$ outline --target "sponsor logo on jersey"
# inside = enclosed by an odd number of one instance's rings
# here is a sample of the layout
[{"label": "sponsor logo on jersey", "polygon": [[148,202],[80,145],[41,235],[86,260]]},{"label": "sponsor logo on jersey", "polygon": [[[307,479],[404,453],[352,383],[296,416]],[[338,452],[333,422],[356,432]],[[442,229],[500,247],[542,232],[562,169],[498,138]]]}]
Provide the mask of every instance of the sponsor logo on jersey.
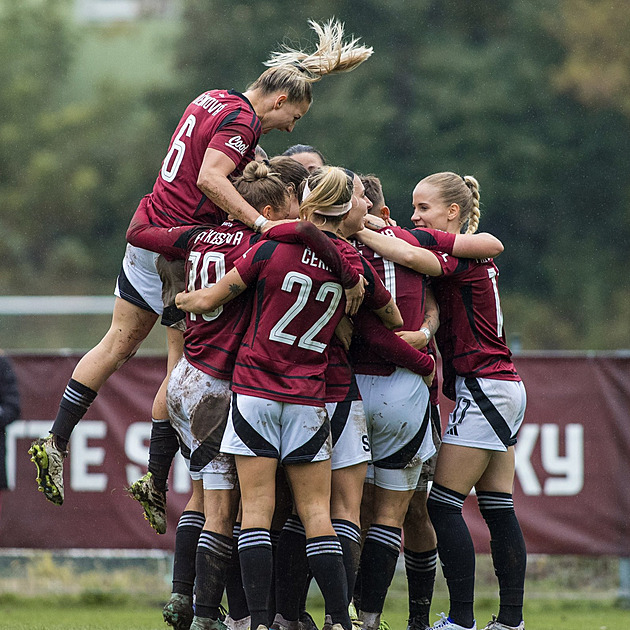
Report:
[{"label": "sponsor logo on jersey", "polygon": [[245,143],[240,135],[238,135],[229,139],[225,144],[225,145],[234,149],[242,155],[249,149],[249,145]]}]

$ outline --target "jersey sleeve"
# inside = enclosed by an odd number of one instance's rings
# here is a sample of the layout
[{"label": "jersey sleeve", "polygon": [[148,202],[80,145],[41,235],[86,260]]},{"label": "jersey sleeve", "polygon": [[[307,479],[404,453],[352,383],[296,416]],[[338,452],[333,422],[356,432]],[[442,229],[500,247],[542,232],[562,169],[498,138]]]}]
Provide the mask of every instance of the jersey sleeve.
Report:
[{"label": "jersey sleeve", "polygon": [[300,243],[305,245],[315,253],[331,270],[340,280],[343,287],[347,289],[354,287],[359,281],[359,273],[347,258],[322,231],[318,229],[311,223],[307,221],[292,222],[275,226],[266,232],[265,238],[287,243]]},{"label": "jersey sleeve", "polygon": [[[246,123],[246,117],[252,115],[241,112],[233,112],[229,115],[225,119],[209,141],[208,147],[222,152],[234,162],[235,166],[238,166],[248,151],[252,150],[257,142],[258,137],[254,128]],[[252,124],[258,119],[252,118]]]},{"label": "jersey sleeve", "polygon": [[433,253],[437,258],[442,268],[442,276],[451,276],[463,273],[469,270],[472,262],[474,262],[469,259],[460,258],[441,252],[434,251]]},{"label": "jersey sleeve", "polygon": [[408,369],[422,376],[428,376],[433,370],[434,362],[428,353],[417,350],[382,324],[376,315],[368,311],[363,310],[354,318],[355,332],[363,338],[374,352],[387,361],[400,367]]},{"label": "jersey sleeve", "polygon": [[434,251],[444,252],[448,254],[452,254],[454,244],[457,235],[439,230],[424,228],[415,228],[405,231],[409,234],[413,236],[419,246]]},{"label": "jersey sleeve", "polygon": [[132,218],[126,234],[126,241],[134,246],[161,254],[169,260],[185,258],[187,248],[190,238],[200,229],[200,225],[187,225],[169,228],[152,225],[146,209],[146,204],[141,203],[138,207]]}]

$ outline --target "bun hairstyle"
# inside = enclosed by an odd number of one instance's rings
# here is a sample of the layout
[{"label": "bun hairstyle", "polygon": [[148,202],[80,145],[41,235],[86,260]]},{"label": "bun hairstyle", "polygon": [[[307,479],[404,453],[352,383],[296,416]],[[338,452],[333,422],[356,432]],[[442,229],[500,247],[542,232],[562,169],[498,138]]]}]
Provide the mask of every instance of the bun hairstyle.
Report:
[{"label": "bun hairstyle", "polygon": [[454,203],[460,207],[460,230],[467,223],[466,234],[472,234],[478,230],[480,215],[480,205],[479,182],[471,175],[461,176],[452,172],[441,172],[429,176],[421,180],[439,189],[441,200],[448,206]]},{"label": "bun hairstyle", "polygon": [[304,191],[305,195],[300,208],[300,218],[309,220],[314,213],[334,220],[340,220],[349,211],[353,194],[353,181],[354,173],[338,167],[324,166],[313,172],[307,180]]},{"label": "bun hairstyle", "polygon": [[352,71],[372,55],[373,48],[358,45],[358,39],[354,37],[344,43],[344,24],[333,18],[322,24],[309,19],[309,25],[319,38],[316,49],[311,53],[283,44],[280,51],[271,53],[270,59],[263,64],[270,67],[264,72],[246,89],[251,90],[260,89],[264,95],[281,90],[286,92],[289,102],[312,102],[312,84],[326,75]]},{"label": "bun hairstyle", "polygon": [[308,177],[309,172],[302,164],[291,158],[284,155],[272,157],[269,162],[271,168],[286,185],[292,185],[295,193],[297,194],[301,192],[301,186]]},{"label": "bun hairstyle", "polygon": [[289,193],[285,183],[271,167],[268,163],[253,161],[247,164],[242,174],[234,182],[235,188],[248,203],[260,212],[267,204],[276,209],[284,208],[289,201]]}]

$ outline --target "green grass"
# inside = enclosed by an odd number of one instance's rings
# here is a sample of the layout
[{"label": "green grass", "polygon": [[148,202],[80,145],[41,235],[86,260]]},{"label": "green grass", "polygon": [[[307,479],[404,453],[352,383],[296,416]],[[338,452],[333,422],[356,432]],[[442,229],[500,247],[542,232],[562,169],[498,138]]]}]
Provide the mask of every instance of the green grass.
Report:
[{"label": "green grass", "polygon": [[[75,596],[63,595],[57,598],[49,596],[28,598],[15,595],[0,596],[0,629],[26,630],[167,630],[161,616],[161,608],[164,602],[159,594],[141,598],[101,592],[94,590]],[[603,599],[583,598],[577,593],[565,593],[560,597],[527,598],[525,609],[526,627],[530,630],[628,630],[630,626],[630,611],[616,606],[613,598]],[[399,573],[396,577],[386,604],[384,616],[393,630],[403,630],[406,626],[406,595],[404,591],[404,576]],[[482,597],[477,599],[475,609],[479,629],[483,628],[496,610],[497,603],[495,598]],[[309,600],[309,609],[317,622],[321,624],[323,613],[320,596],[314,595]],[[439,611],[448,611],[448,601],[441,592],[434,600],[432,608],[432,621],[436,621]]]}]

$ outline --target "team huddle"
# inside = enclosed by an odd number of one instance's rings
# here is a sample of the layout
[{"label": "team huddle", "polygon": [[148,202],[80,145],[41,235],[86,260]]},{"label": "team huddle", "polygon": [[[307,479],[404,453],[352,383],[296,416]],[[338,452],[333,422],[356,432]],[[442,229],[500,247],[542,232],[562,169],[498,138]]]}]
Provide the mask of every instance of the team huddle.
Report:
[{"label": "team huddle", "polygon": [[[391,219],[379,178],[328,164],[312,146],[296,145],[272,159],[257,145],[261,135],[275,129],[290,131],[312,104],[312,84],[326,74],[351,71],[373,54],[354,38],[344,42],[343,25],[333,20],[324,24],[310,23],[320,40],[313,54],[287,47],[271,56],[267,70],[243,93],[221,89],[204,92],[190,103],[176,128],[152,192],[141,200],[127,232],[127,248],[117,283],[112,326],[101,342],[80,360],[66,388],[49,437],[34,442],[29,451],[36,466],[38,487],[52,503],[63,504],[63,463],[72,431],[111,374],[133,355],[160,316],[168,335],[168,371],[153,403],[148,473],[128,489],[157,533],[166,532],[166,482],[174,455],[180,450],[189,467],[193,490],[177,526],[172,595],[162,614],[172,628],[190,630],[313,630],[315,625],[304,605],[312,578],[324,597],[327,630],[377,629],[387,627],[381,616],[402,547],[409,590],[409,630],[477,628],[473,613],[475,552],[461,509],[473,487],[491,536],[492,557],[499,584],[499,610],[485,630],[521,630],[526,558],[525,544],[513,507],[514,443],[525,412],[526,395],[505,341],[495,263],[503,244],[490,234],[479,234],[479,187],[475,178],[444,171],[422,178],[412,192],[414,229],[399,228]],[[432,626],[429,617],[438,557],[449,588],[450,611]],[[455,406],[442,436],[438,405],[438,381]],[[435,374],[438,351],[442,361],[442,379]],[[220,607],[225,592],[228,615]]]}]

